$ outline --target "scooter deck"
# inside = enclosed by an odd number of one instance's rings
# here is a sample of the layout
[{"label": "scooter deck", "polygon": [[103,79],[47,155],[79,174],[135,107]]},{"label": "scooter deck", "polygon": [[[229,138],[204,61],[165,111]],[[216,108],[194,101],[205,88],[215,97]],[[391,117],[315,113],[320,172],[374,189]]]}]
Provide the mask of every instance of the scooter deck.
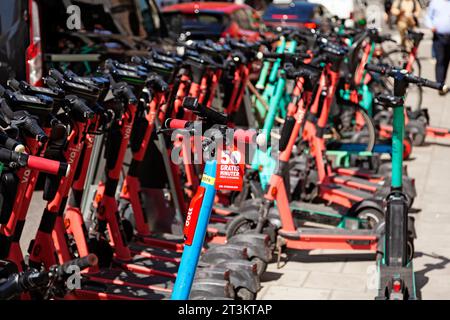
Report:
[{"label": "scooter deck", "polygon": [[[368,192],[357,189],[347,187],[347,186],[340,185],[333,183],[329,183],[320,185],[320,193],[325,200],[329,200],[333,201],[333,197],[334,195],[346,198],[353,202],[358,202],[367,199],[373,198],[373,194]],[[327,199],[329,195],[330,199]]]},{"label": "scooter deck", "polygon": [[344,185],[348,187],[365,190],[366,191],[372,192],[376,192],[382,185],[382,183],[378,183],[372,182],[366,179],[355,176],[337,175],[336,175],[331,178],[333,182]]},{"label": "scooter deck", "polygon": [[129,248],[133,254],[141,256],[152,259],[164,261],[176,262],[178,263],[181,257],[181,253],[173,250],[155,247],[150,247],[141,245],[134,243],[129,243]]},{"label": "scooter deck", "polygon": [[294,201],[290,203],[290,207],[292,210],[299,211],[304,211],[313,214],[318,214],[327,215],[327,216],[340,218],[341,217],[345,214],[345,210],[339,210],[335,208],[321,204],[312,203],[296,201]]},{"label": "scooter deck", "polygon": [[143,236],[137,236],[137,243],[158,248],[171,250],[179,252],[183,250],[184,243],[184,239],[182,235],[176,235],[164,233],[152,233],[151,235]]},{"label": "scooter deck", "polygon": [[137,273],[142,273],[148,275],[157,275],[164,276],[170,278],[175,278],[176,273],[178,269],[178,263],[170,261],[166,261],[154,259],[137,254],[138,255],[133,256],[131,261],[127,262],[117,261],[117,262],[121,267]]},{"label": "scooter deck", "polygon": [[326,229],[316,228],[298,228],[297,230],[291,231],[280,229],[277,234],[286,239],[288,248],[300,250],[330,249],[339,250],[364,250],[376,252],[377,248],[378,237],[374,230],[368,230],[360,229],[352,230],[337,228]]},{"label": "scooter deck", "polygon": [[86,274],[86,278],[96,281],[96,279],[102,279],[109,283],[119,285],[124,285],[128,284],[129,287],[144,287],[151,290],[164,292],[170,289],[173,284],[174,280],[166,277],[155,275],[147,275],[141,274],[127,270],[118,268],[113,268],[109,269],[101,269],[99,272],[95,273]]},{"label": "scooter deck", "polygon": [[72,294],[75,299],[116,300],[128,300],[132,299],[137,300],[158,300],[170,298],[171,291],[169,287],[173,285],[172,281],[166,278],[157,276],[150,276],[142,275],[125,270],[115,269],[103,269],[96,273],[85,274],[81,289],[77,290]]},{"label": "scooter deck", "polygon": [[350,176],[362,178],[367,179],[373,182],[377,182],[384,179],[382,175],[374,173],[373,171],[366,169],[359,168],[355,167],[350,167],[348,168],[336,168],[335,171],[338,175],[343,176]]}]

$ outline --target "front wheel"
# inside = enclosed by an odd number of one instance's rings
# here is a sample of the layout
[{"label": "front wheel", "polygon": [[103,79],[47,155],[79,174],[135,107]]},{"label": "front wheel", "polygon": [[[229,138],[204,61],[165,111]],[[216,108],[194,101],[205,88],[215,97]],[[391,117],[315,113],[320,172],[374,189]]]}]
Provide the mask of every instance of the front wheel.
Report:
[{"label": "front wheel", "polygon": [[356,217],[360,220],[362,221],[362,225],[363,229],[370,229],[368,230],[376,229],[384,220],[384,213],[381,211],[377,209],[373,208],[364,208],[366,209],[362,209],[357,213]]},{"label": "front wheel", "polygon": [[239,234],[248,233],[256,228],[256,221],[253,220],[246,217],[242,215],[240,215],[231,220],[226,229],[226,235],[227,239],[229,239],[235,235]]}]

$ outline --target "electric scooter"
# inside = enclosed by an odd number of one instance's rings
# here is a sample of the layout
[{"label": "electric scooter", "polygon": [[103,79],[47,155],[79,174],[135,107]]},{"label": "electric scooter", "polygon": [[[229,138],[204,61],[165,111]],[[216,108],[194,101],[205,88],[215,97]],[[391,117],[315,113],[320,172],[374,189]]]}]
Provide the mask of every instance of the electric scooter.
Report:
[{"label": "electric scooter", "polygon": [[381,249],[382,254],[378,257],[379,287],[377,299],[400,300],[413,300],[417,299],[413,266],[414,247],[413,242],[414,231],[413,220],[408,217],[408,207],[402,184],[403,138],[405,129],[404,108],[404,98],[410,83],[431,88],[437,90],[442,90],[443,84],[438,83],[413,75],[406,70],[384,65],[373,65],[367,64],[366,70],[390,77],[394,79],[394,90],[393,95],[379,95],[377,98],[380,104],[393,109],[394,118],[393,122],[392,153],[392,173],[391,192],[386,200],[386,206],[384,236]]}]

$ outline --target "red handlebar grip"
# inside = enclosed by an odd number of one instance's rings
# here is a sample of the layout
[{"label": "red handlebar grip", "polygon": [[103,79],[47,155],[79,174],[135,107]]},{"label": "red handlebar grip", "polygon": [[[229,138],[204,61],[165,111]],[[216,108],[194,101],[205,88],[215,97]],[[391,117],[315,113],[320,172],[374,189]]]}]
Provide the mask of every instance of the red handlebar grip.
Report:
[{"label": "red handlebar grip", "polygon": [[172,129],[183,129],[187,127],[190,121],[178,119],[167,119],[166,123],[166,127]]},{"label": "red handlebar grip", "polygon": [[40,157],[29,155],[28,157],[27,166],[31,169],[36,170],[50,174],[64,176],[68,174],[70,167],[67,163],[61,162]]}]

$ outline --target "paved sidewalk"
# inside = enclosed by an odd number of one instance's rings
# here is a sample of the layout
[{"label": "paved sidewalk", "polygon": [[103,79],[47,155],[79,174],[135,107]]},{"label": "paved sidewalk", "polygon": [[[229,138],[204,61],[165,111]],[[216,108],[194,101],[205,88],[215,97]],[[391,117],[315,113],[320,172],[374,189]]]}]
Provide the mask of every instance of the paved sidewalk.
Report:
[{"label": "paved sidewalk", "polygon": [[[450,151],[450,140],[427,139],[424,147],[415,147],[412,159],[407,162],[409,174],[416,179],[418,195],[413,206],[419,212],[415,215],[418,238],[415,243],[416,255],[414,262],[418,294],[423,299],[450,299]],[[289,257],[290,261],[281,269],[277,269],[276,264],[271,264],[264,278],[263,287],[258,299],[374,299],[376,290],[367,290],[368,272],[374,265],[373,255],[336,252],[327,251],[326,256],[319,251],[309,253],[291,253]],[[437,92],[425,89],[423,106],[429,108],[432,126],[450,128],[450,95],[441,98]],[[422,59],[423,76],[434,80],[434,65],[431,59],[431,40],[427,39],[423,42],[419,55]]]}]

